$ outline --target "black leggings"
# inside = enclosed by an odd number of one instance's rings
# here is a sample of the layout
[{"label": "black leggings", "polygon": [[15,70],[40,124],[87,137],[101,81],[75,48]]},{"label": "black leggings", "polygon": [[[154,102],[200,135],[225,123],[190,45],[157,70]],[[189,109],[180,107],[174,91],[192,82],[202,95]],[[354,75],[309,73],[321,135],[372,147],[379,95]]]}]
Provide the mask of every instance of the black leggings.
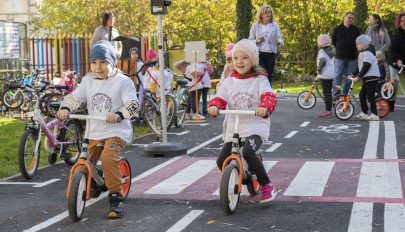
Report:
[{"label": "black leggings", "polygon": [[276,58],[276,53],[260,52],[259,53],[259,65],[266,70],[270,84],[272,83],[272,79],[275,66]]},{"label": "black leggings", "polygon": [[370,110],[373,114],[377,115],[376,98],[375,99],[376,92],[376,88],[378,84],[378,80],[374,80],[376,81],[368,81],[370,82],[363,81],[362,87],[359,94],[360,102],[362,110],[363,113],[368,114],[368,110],[369,108],[367,102],[367,100],[370,104]]},{"label": "black leggings", "polygon": [[327,111],[331,111],[332,109],[332,89],[333,79],[322,79],[320,80],[323,91],[323,93],[325,100],[325,110]]},{"label": "black leggings", "polygon": [[[260,136],[256,135],[253,135],[246,138],[246,141],[242,149],[243,156],[249,166],[249,170],[254,172],[260,185],[265,185],[270,183],[270,180],[267,174],[262,162],[258,156],[256,155],[256,151],[259,150],[263,142]],[[222,165],[226,158],[231,155],[232,142],[228,142],[223,145],[220,154],[217,159],[217,164],[218,168],[222,171]]]},{"label": "black leggings", "polygon": [[[192,110],[193,114],[198,113],[200,112],[197,112],[196,97],[196,90],[189,92],[189,106],[187,110],[187,113],[191,113]],[[199,89],[198,92],[198,98],[197,102],[199,103],[201,97],[202,89]]]}]

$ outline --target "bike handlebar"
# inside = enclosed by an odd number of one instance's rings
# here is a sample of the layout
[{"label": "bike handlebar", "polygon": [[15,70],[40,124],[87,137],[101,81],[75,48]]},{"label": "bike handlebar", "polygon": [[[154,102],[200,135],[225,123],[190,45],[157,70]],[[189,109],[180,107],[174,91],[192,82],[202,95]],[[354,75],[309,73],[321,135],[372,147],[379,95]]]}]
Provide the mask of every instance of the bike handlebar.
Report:
[{"label": "bike handlebar", "polygon": [[70,113],[69,118],[83,120],[99,120],[106,121],[106,116],[101,116],[87,115],[71,114]]},{"label": "bike handlebar", "polygon": [[218,114],[232,114],[247,115],[256,115],[256,111],[252,111],[240,110],[218,110]]},{"label": "bike handlebar", "polygon": [[401,64],[401,65],[397,63],[393,63],[393,65],[395,65],[399,67],[400,68],[405,68],[405,64]]}]

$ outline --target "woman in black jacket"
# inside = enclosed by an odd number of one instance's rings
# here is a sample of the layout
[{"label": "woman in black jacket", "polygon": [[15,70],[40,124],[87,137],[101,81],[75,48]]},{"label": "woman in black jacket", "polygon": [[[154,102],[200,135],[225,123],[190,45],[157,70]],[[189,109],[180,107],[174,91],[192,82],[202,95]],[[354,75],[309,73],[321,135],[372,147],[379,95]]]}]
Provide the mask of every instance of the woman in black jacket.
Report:
[{"label": "woman in black jacket", "polygon": [[[405,63],[405,12],[399,14],[396,20],[396,24],[398,28],[392,39],[392,41],[390,51],[390,58],[389,62],[390,66],[389,65],[391,79],[395,78],[398,73],[400,69],[398,65],[404,65]],[[390,111],[394,111],[395,100],[398,87],[396,82],[394,85],[395,88],[394,95],[390,102]]]}]

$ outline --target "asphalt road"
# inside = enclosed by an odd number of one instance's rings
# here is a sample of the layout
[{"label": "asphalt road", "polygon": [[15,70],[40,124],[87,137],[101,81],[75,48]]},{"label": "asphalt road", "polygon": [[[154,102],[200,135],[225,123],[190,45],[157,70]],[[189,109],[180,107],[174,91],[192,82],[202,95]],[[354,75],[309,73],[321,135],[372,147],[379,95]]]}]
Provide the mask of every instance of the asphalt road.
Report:
[{"label": "asphalt road", "polygon": [[[184,129],[169,130],[169,141],[181,142],[187,146],[189,155],[177,157],[150,157],[143,154],[144,145],[157,140],[151,135],[138,139],[122,154],[131,162],[133,182],[130,194],[125,202],[126,216],[118,220],[106,220],[108,202],[104,195],[87,203],[83,220],[75,223],[68,221],[66,191],[69,167],[63,163],[41,169],[32,180],[26,181],[20,176],[2,180],[0,184],[0,231],[199,231],[388,231],[405,231],[405,200],[403,196],[405,184],[405,116],[405,99],[398,99],[396,110],[381,122],[341,121],[336,118],[320,119],[316,117],[324,104],[319,101],[314,109],[305,112],[298,107],[294,96],[280,96],[277,110],[272,116],[270,142],[263,145],[262,155],[271,180],[278,190],[277,198],[268,207],[258,204],[258,197],[242,196],[236,213],[229,216],[224,213],[219,202],[218,189],[220,181],[220,174],[215,165],[215,160],[221,146],[222,118],[210,118],[199,124],[187,123]],[[357,113],[361,107],[355,106]]]}]

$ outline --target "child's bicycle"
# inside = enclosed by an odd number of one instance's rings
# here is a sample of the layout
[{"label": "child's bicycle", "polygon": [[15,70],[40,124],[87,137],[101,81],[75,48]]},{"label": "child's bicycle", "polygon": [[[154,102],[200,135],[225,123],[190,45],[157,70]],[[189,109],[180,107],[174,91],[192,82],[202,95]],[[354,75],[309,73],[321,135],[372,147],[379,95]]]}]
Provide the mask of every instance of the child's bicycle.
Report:
[{"label": "child's bicycle", "polygon": [[[85,138],[82,146],[83,148],[78,162],[71,168],[68,187],[67,191],[68,207],[69,216],[72,221],[77,221],[81,219],[83,215],[86,201],[90,200],[91,197],[98,197],[101,192],[107,191],[104,180],[101,166],[94,165],[90,160],[90,156],[88,153],[89,133],[89,129],[90,120],[102,120],[106,121],[106,117],[100,116],[82,115],[72,114],[68,117],[72,119],[86,120]],[[124,157],[120,157],[119,164],[121,175],[122,190],[121,193],[124,200],[127,197],[129,193],[131,185],[131,170],[129,162]],[[103,144],[96,145],[103,147]]]},{"label": "child's bicycle", "polygon": [[173,94],[175,98],[176,105],[175,109],[176,109],[175,119],[174,120],[174,124],[176,128],[182,127],[187,113],[186,113],[189,103],[189,92],[186,86],[190,80],[191,82],[192,80],[193,79],[187,77],[185,74],[178,74],[169,69],[166,69],[171,73],[172,73],[176,82],[177,86],[176,90]]},{"label": "child's bicycle", "polygon": [[41,113],[40,102],[39,100],[44,93],[46,89],[66,89],[66,86],[45,85],[35,87],[35,96],[36,98],[34,111],[27,112],[27,118],[30,118],[30,122],[27,123],[25,131],[21,137],[18,156],[19,160],[19,168],[21,173],[24,178],[29,179],[33,178],[35,175],[39,164],[40,156],[41,136],[43,131],[45,135],[44,144],[45,149],[48,154],[48,161],[50,164],[54,164],[58,156],[65,161],[68,165],[73,165],[78,159],[81,148],[83,130],[79,122],[75,120],[69,120],[64,123],[57,119],[56,118],[46,123]]},{"label": "child's bicycle", "polygon": [[394,83],[397,82],[398,88],[401,89],[402,93],[405,94],[405,92],[400,82],[400,77],[405,65],[401,65],[393,63],[396,65],[400,67],[400,69],[396,76],[394,78],[387,82],[383,84],[380,90],[380,93],[381,97],[387,100],[391,99],[393,96],[395,91],[394,87]]},{"label": "child's bicycle", "polygon": [[[242,153],[241,148],[245,142],[245,138],[239,138],[239,115],[255,115],[255,111],[231,110],[220,110],[217,114],[235,114],[236,118],[235,123],[235,128],[232,143],[231,155],[226,158],[222,166],[222,174],[220,188],[220,201],[226,213],[231,214],[236,211],[239,201],[240,194],[242,190],[242,185],[247,185],[248,192],[253,196],[257,195],[261,188],[260,184],[258,182],[255,174],[249,171],[247,162],[244,159]],[[257,152],[257,153],[261,160],[261,155]]]},{"label": "child's bicycle", "polygon": [[314,90],[318,93],[318,97],[319,95],[324,101],[324,97],[323,95],[319,90],[317,83],[318,82],[318,78],[317,75],[314,81],[313,81],[309,90],[302,91],[297,97],[297,102],[300,108],[307,110],[312,109],[316,104],[316,95],[314,94]]},{"label": "child's bicycle", "polygon": [[[360,105],[353,92],[353,87],[354,83],[357,79],[352,76],[348,76],[347,79],[351,80],[351,82],[349,90],[347,95],[341,94],[336,96],[333,100],[334,101],[335,105],[334,111],[337,118],[341,120],[346,120],[350,119],[353,115],[355,111],[354,112],[354,107],[352,102],[352,98],[359,105]],[[389,113],[389,104],[387,100],[377,96],[376,101],[377,113],[380,118],[382,118],[386,117]],[[378,91],[375,92],[378,94]]]}]

